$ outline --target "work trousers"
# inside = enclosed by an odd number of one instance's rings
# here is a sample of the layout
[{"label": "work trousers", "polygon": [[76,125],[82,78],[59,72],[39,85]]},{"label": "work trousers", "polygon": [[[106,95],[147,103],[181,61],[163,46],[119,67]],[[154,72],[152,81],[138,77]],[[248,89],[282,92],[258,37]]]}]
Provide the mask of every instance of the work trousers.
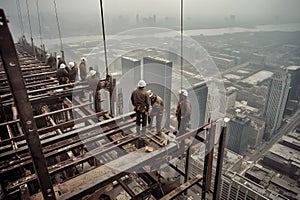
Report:
[{"label": "work trousers", "polygon": [[149,126],[152,127],[154,116],[156,119],[156,130],[158,133],[161,129],[161,123],[163,115],[163,113],[161,112],[152,112],[154,113],[150,113],[150,121]]},{"label": "work trousers", "polygon": [[186,133],[187,132],[188,124],[189,122],[183,118],[177,118],[178,122],[178,131],[179,135],[182,135]]},{"label": "work trousers", "polygon": [[145,135],[146,132],[147,118],[146,112],[141,112],[137,110],[136,113],[136,128],[137,134],[140,134],[140,126],[142,123],[142,135]]}]

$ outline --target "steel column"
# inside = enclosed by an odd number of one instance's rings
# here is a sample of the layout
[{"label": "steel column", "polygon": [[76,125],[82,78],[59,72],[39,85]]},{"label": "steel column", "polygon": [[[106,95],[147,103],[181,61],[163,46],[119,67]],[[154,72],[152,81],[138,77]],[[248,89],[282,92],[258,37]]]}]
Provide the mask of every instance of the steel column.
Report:
[{"label": "steel column", "polygon": [[205,144],[206,148],[205,149],[205,157],[203,175],[203,182],[202,195],[201,199],[204,200],[206,199],[206,192],[209,192],[211,184],[212,170],[213,159],[214,145],[214,141],[216,124],[217,123],[213,123],[212,122],[211,127],[207,133]]},{"label": "steel column", "polygon": [[216,172],[214,185],[213,200],[217,200],[219,199],[219,195],[221,183],[221,179],[223,163],[224,151],[225,146],[226,132],[227,129],[226,126],[222,128],[222,130],[219,141],[218,154],[217,161]]},{"label": "steel column", "polygon": [[15,101],[23,128],[32,159],[35,171],[38,178],[39,184],[45,200],[51,200],[56,199],[48,170],[42,150],[41,144],[39,138],[37,131],[37,127],[35,122],[24,81],[17,54],[10,31],[9,30],[6,17],[5,17],[3,9],[0,9],[0,53],[10,86],[12,92],[14,96]]}]

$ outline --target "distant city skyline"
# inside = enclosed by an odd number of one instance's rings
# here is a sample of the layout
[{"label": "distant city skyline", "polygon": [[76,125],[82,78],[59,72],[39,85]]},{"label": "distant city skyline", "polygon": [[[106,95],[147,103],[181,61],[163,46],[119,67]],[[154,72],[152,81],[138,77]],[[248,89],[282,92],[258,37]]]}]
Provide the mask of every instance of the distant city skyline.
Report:
[{"label": "distant city skyline", "polygon": [[[184,2],[184,23],[185,29],[212,28],[234,26],[250,27],[261,24],[292,23],[300,22],[300,15],[298,11],[300,7],[300,1],[286,0],[254,0],[250,1],[231,0],[227,1],[217,0],[212,1],[204,0],[188,0]],[[104,1],[104,7],[105,21],[107,26],[106,31],[114,34],[124,30],[134,28],[136,24],[136,15],[139,15],[140,23],[138,27],[142,26],[155,26],[178,29],[180,25],[180,1],[166,0],[162,1],[138,0],[125,1],[117,0]],[[58,15],[61,22],[62,31],[62,35],[77,35],[87,34],[91,32],[96,33],[100,33],[100,28],[99,1],[95,0],[78,1],[64,0],[56,0]],[[56,35],[56,22],[53,1],[39,1],[39,7],[42,26],[42,33]],[[4,8],[7,15],[11,22],[10,23],[14,33],[21,32],[17,6],[15,1],[3,0],[0,6]],[[38,33],[37,9],[35,0],[28,0],[30,14],[34,33]],[[25,1],[20,1],[20,5],[22,14],[22,19],[26,34],[28,31],[28,19]],[[155,23],[148,23],[142,20],[155,16]],[[81,27],[79,31],[77,27]]]}]

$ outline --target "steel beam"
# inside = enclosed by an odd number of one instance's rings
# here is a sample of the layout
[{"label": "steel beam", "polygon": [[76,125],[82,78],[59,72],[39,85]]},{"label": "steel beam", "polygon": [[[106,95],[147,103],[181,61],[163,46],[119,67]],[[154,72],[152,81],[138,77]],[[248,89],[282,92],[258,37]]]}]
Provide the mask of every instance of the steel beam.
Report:
[{"label": "steel beam", "polygon": [[37,175],[41,191],[45,200],[52,200],[56,199],[53,188],[51,180],[42,150],[41,144],[40,142],[36,124],[33,115],[30,102],[29,101],[21,69],[19,63],[17,54],[10,31],[9,30],[6,17],[5,17],[3,9],[0,9],[0,53],[3,63],[3,65],[7,75],[11,90],[13,94],[16,105],[23,128],[28,146],[31,154],[36,175]]},{"label": "steel beam", "polygon": [[[95,191],[96,190],[117,179],[121,176],[124,176],[124,172],[133,171],[141,168],[146,165],[154,161],[154,159],[164,157],[168,152],[177,150],[177,144],[171,143],[164,148],[153,152],[152,152],[141,157],[139,152],[144,152],[144,149],[137,150],[137,153],[133,153],[127,154],[117,159],[110,162],[109,167],[113,170],[89,182],[85,182],[84,184],[68,193],[62,195],[59,199],[77,199],[81,198],[86,195]],[[67,182],[60,184],[62,185],[66,185],[69,183]],[[133,160],[136,162],[126,162],[129,160]]]},{"label": "steel beam", "polygon": [[218,200],[219,198],[220,189],[221,183],[222,170],[223,164],[224,151],[225,145],[226,134],[227,130],[226,126],[222,128],[222,130],[219,141],[218,154],[217,161],[216,172],[214,184],[213,200]]},{"label": "steel beam", "polygon": [[199,175],[196,175],[196,176],[185,183],[181,185],[166,195],[162,198],[160,199],[163,200],[168,200],[173,199],[184,192],[185,191],[197,183],[202,179],[202,177],[199,173]]},{"label": "steel beam", "polygon": [[203,175],[203,183],[202,194],[201,199],[204,200],[206,199],[206,192],[209,192],[211,184],[212,170],[213,159],[214,145],[214,141],[216,125],[217,124],[213,123],[212,124],[208,132],[207,131],[207,135],[205,143],[206,148],[205,149],[205,157]]},{"label": "steel beam", "polygon": [[[188,147],[187,151],[186,149],[186,154],[185,167],[185,171],[184,182],[187,182],[189,179],[189,164],[190,160],[189,162],[190,158],[190,147]],[[187,189],[185,192],[186,195],[187,191]]]},{"label": "steel beam", "polygon": [[132,189],[127,186],[121,179],[118,179],[117,181],[125,191],[129,194],[131,198],[135,196],[135,194],[132,190]]}]

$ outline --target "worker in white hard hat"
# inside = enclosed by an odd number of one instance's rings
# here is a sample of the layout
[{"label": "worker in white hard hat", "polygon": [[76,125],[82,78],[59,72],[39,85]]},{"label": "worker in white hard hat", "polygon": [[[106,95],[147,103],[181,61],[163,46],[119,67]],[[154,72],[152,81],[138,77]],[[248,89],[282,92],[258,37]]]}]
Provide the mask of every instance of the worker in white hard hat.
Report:
[{"label": "worker in white hard hat", "polygon": [[[61,65],[62,64],[67,65],[64,59],[59,55],[57,55],[57,68],[59,69]],[[65,68],[68,72],[69,71],[67,67]]]},{"label": "worker in white hard hat", "polygon": [[179,100],[176,111],[176,115],[178,123],[178,129],[179,135],[181,135],[187,132],[187,128],[189,127],[191,115],[191,104],[189,100],[187,99],[188,95],[188,94],[187,90],[183,89],[182,89],[178,91],[179,96]]},{"label": "worker in white hard hat", "polygon": [[97,86],[100,79],[99,78],[97,75],[97,71],[93,70],[92,69],[89,73],[88,83],[89,93],[89,98],[91,102],[94,102],[94,108],[95,112],[98,112],[99,111],[98,106],[97,98],[98,100],[96,89],[97,91]]},{"label": "worker in white hard hat", "polygon": [[86,80],[87,75],[86,62],[86,58],[82,57],[81,59],[81,63],[79,65],[79,71],[81,80],[84,81]]},{"label": "worker in white hard hat", "polygon": [[145,135],[146,131],[147,120],[147,116],[149,111],[150,103],[150,98],[146,90],[145,91],[146,83],[144,80],[140,80],[137,85],[137,88],[132,92],[131,99],[132,104],[134,107],[135,112],[136,110],[136,129],[138,136],[140,133],[140,126],[142,123],[142,135]]},{"label": "worker in white hard hat", "polygon": [[69,62],[69,69],[70,67],[69,75],[69,79],[71,83],[74,83],[76,80],[77,75],[78,71],[78,70],[75,63],[73,62]]},{"label": "worker in white hard hat", "polygon": [[148,119],[149,125],[149,127],[152,127],[154,116],[156,119],[156,129],[157,133],[160,133],[161,129],[161,123],[163,115],[164,107],[164,103],[161,97],[160,97],[154,93],[150,90],[147,91],[147,92],[150,98],[151,105],[151,109],[150,110]]},{"label": "worker in white hard hat", "polygon": [[66,69],[66,65],[62,63],[60,66],[60,67],[57,71],[56,75],[59,82],[59,85],[66,84],[69,82],[69,74]]}]

